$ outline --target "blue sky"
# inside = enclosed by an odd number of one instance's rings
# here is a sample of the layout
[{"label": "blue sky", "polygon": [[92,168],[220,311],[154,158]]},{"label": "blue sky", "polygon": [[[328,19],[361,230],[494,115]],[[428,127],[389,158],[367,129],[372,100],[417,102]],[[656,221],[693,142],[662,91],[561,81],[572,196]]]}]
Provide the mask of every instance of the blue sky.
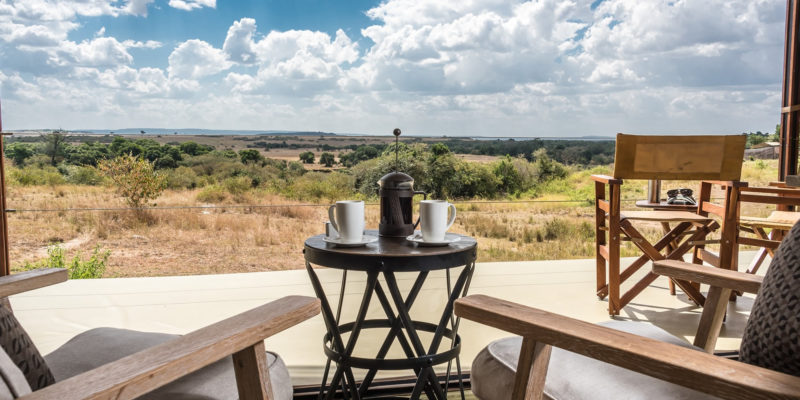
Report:
[{"label": "blue sky", "polygon": [[5,129],[118,129],[128,127],[313,130],[383,134],[400,125],[408,133],[440,135],[553,136],[612,135],[617,132],[644,133],[731,133],[774,130],[779,114],[785,1],[777,0],[475,0],[467,2],[428,0],[338,1],[329,0],[253,1],[182,0],[0,0],[0,95]]}]

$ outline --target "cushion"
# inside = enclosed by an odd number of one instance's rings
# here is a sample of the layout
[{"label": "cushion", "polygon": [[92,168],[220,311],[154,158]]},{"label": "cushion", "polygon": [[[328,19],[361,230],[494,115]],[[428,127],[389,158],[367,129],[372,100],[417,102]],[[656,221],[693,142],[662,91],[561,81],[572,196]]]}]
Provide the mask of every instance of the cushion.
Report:
[{"label": "cushion", "polygon": [[[646,399],[650,400],[673,399],[717,399],[715,397],[619,367],[553,347],[545,385],[545,395],[554,400],[581,399]],[[479,353],[472,365],[470,381],[473,393],[482,400],[509,399],[511,395],[522,341],[522,337],[509,337],[492,342]],[[689,348],[694,348],[684,341],[649,323],[622,321],[609,321],[599,324],[607,327]]]},{"label": "cushion", "polygon": [[740,350],[740,361],[793,375],[800,376],[800,307],[800,224],[795,224],[781,243],[766,273],[761,287],[753,305],[742,339]]},{"label": "cushion", "polygon": [[49,385],[55,382],[53,375],[36,347],[31,340],[27,333],[21,326],[16,318],[10,309],[0,304],[0,346],[23,373],[30,387],[34,391]]},{"label": "cushion", "polygon": [[6,352],[0,349],[0,400],[14,399],[32,392],[30,386],[21,370],[13,362]]},{"label": "cushion", "polygon": [[[180,337],[176,335],[109,328],[96,328],[78,335],[45,357],[57,381],[74,376],[145,349]],[[187,400],[216,399],[238,399],[238,394],[231,356],[221,360],[149,393],[141,398],[152,400],[182,399]],[[293,390],[288,370],[280,357],[268,351],[267,359],[274,398],[278,400],[292,400]]]}]

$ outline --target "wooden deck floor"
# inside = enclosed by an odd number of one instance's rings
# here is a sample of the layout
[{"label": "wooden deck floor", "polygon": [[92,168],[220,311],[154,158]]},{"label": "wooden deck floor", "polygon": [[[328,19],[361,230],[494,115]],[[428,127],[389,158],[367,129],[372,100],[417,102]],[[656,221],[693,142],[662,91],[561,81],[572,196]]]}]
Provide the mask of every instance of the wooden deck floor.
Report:
[{"label": "wooden deck floor", "polygon": [[[94,327],[107,326],[157,332],[185,333],[269,301],[291,294],[314,295],[305,270],[178,277],[77,280],[13,297],[11,301],[17,315],[43,353],[50,352],[78,333]],[[470,292],[491,295],[591,322],[607,321],[607,303],[594,296],[594,260],[559,260],[553,261],[478,263]],[[690,342],[693,338],[700,312],[683,294],[669,296],[666,279],[661,278],[626,307],[618,318],[650,322]],[[320,316],[267,341],[267,347],[280,352],[289,367],[295,384],[318,384],[325,360],[322,350],[323,322]],[[434,321],[444,303],[446,283],[443,272],[430,276],[412,313],[412,318]],[[730,312],[718,344],[718,350],[737,349],[753,298],[748,295],[730,304]],[[468,369],[472,359],[489,341],[507,335],[503,332],[465,321],[461,326],[463,367]],[[344,301],[343,320],[353,319],[365,282],[365,275],[350,273]],[[341,271],[322,269],[318,273],[331,302],[337,302]],[[368,356],[386,332],[363,333],[359,341],[360,355]],[[415,276],[411,274],[400,274],[401,286],[409,287]],[[376,307],[369,312],[372,317],[382,317],[382,311]],[[752,254],[742,253],[742,263],[746,263]],[[393,356],[400,356],[399,349],[393,349]]]}]

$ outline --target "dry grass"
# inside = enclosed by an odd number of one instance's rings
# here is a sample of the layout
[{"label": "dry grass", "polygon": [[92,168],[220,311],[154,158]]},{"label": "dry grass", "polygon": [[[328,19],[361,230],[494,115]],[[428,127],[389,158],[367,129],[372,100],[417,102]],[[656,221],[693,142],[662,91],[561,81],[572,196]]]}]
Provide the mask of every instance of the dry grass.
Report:
[{"label": "dry grass", "polygon": [[[106,276],[153,276],[244,272],[304,268],[302,249],[304,238],[323,232],[323,224],[327,219],[327,204],[291,205],[296,202],[267,192],[252,191],[245,193],[247,204],[273,204],[269,208],[239,207],[231,197],[220,204],[223,208],[168,209],[141,211],[84,211],[18,212],[8,214],[12,265],[17,266],[46,257],[46,245],[61,242],[69,259],[78,251],[87,256],[97,244],[111,251]],[[586,203],[518,203],[458,203],[458,217],[452,230],[479,239],[479,261],[498,261],[589,258],[594,257],[594,209]],[[9,187],[9,208],[21,209],[113,208],[125,206],[110,187],[69,186]],[[158,207],[187,206],[204,206],[196,198],[200,190],[166,191],[158,200]],[[773,161],[758,165],[748,161],[743,175],[755,185],[764,185],[777,174],[777,166]],[[646,184],[640,181],[625,182],[624,199],[643,198]],[[378,224],[378,206],[367,205],[367,227],[375,229]],[[645,225],[641,228],[645,235],[654,238],[660,235],[660,225]],[[771,208],[746,206],[744,214],[765,216]],[[623,248],[623,255],[636,255],[639,251],[627,242]],[[696,187],[696,182],[676,182],[664,187]],[[549,200],[568,199],[570,194],[546,195]],[[633,202],[625,202],[623,208],[633,208]]]}]

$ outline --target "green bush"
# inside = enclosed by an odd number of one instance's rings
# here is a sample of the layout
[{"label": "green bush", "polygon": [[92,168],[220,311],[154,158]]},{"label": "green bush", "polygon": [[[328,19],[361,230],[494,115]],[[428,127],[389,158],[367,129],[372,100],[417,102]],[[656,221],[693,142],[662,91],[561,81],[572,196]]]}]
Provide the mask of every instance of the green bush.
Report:
[{"label": "green bush", "polygon": [[167,170],[164,172],[166,176],[167,187],[173,189],[184,189],[182,188],[191,189],[200,186],[200,181],[196,172],[191,168],[184,166],[179,167],[171,170]]},{"label": "green bush", "polygon": [[104,179],[96,168],[89,166],[67,166],[66,169],[67,172],[66,177],[66,181],[69,183],[81,185],[98,185],[102,183]]},{"label": "green bush", "polygon": [[26,186],[37,185],[55,185],[64,184],[66,180],[56,168],[51,166],[44,166],[40,167],[34,166],[28,166],[23,168],[9,168],[9,183]]},{"label": "green bush", "polygon": [[246,192],[252,188],[252,181],[249,177],[243,176],[233,177],[223,180],[221,184],[229,194],[238,195],[242,194]]},{"label": "green bush", "polygon": [[69,267],[69,279],[93,279],[102,278],[106,268],[107,261],[110,255],[110,251],[101,251],[100,245],[96,246],[88,260],[84,261],[80,260],[80,253],[77,254],[70,263]]},{"label": "green bush", "polygon": [[35,262],[27,262],[18,269],[25,270],[29,270],[43,268],[67,268],[69,273],[69,279],[91,279],[102,278],[106,268],[107,261],[111,253],[109,250],[101,251],[101,246],[97,245],[94,249],[90,257],[85,261],[81,259],[81,254],[79,251],[68,264],[65,255],[65,250],[58,244],[49,246],[47,250],[48,258]]},{"label": "green bush", "polygon": [[289,185],[284,194],[289,197],[301,200],[324,200],[333,201],[352,198],[356,195],[353,176],[337,172],[330,173],[314,172],[310,172],[296,179]]},{"label": "green bush", "polygon": [[227,199],[228,197],[226,190],[219,185],[214,184],[204,187],[197,195],[195,200],[206,203],[218,203],[223,201]]}]

